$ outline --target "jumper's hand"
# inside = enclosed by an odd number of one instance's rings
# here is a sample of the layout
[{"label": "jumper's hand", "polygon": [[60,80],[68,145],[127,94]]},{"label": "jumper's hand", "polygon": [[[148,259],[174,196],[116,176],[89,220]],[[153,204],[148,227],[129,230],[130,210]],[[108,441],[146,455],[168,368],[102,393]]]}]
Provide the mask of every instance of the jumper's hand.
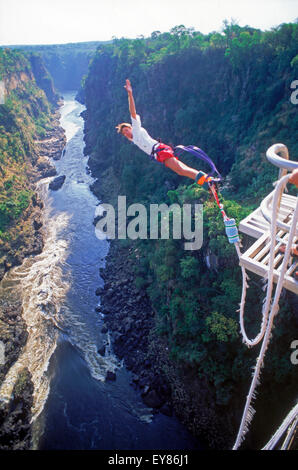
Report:
[{"label": "jumper's hand", "polygon": [[126,79],[126,85],[123,87],[126,89],[128,93],[132,93],[132,87],[129,79]]}]

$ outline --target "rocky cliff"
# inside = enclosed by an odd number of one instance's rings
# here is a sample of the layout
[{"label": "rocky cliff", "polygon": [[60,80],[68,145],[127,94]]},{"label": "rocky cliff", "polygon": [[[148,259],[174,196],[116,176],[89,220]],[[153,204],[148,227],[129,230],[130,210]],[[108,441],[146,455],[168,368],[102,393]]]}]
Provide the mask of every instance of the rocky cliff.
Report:
[{"label": "rocky cliff", "polygon": [[47,97],[48,101],[54,105],[57,105],[59,100],[59,95],[54,88],[53,80],[46,68],[43,61],[41,56],[36,53],[31,53],[29,57],[30,57],[30,62],[32,70],[37,86],[42,89],[45,93]]},{"label": "rocky cliff", "polygon": [[[125,359],[136,375],[134,379],[145,397],[156,398],[157,407],[173,405],[176,412],[197,436],[205,436],[212,448],[230,448],[239,425],[256,352],[245,348],[240,339],[237,312],[241,295],[238,260],[225,237],[222,221],[217,207],[201,189],[192,186],[191,182],[154,163],[135,146],[116,133],[115,125],[129,119],[127,99],[123,86],[127,77],[132,81],[137,110],[149,134],[167,143],[199,145],[207,152],[226,178],[220,195],[228,214],[238,222],[247,215],[271,189],[278,170],[269,165],[265,157],[266,149],[274,142],[281,141],[288,145],[291,156],[297,154],[297,110],[290,100],[290,86],[297,70],[297,24],[284,24],[272,31],[265,32],[235,25],[227,26],[224,32],[206,36],[181,27],[174,31],[136,40],[117,39],[109,47],[99,47],[90,66],[85,83],[85,150],[92,173],[98,179],[91,188],[103,202],[116,203],[118,194],[126,195],[128,203],[142,203],[148,207],[150,203],[199,203],[204,205],[204,243],[201,250],[186,253],[180,240],[126,240],[125,250],[111,251],[110,274],[106,275],[107,287],[102,293],[107,325],[115,332],[115,348]],[[287,406],[297,395],[295,371],[288,358],[294,323],[298,325],[292,297],[285,294],[271,345],[266,358],[259,398],[256,403],[257,413],[245,443],[248,448],[260,448],[287,410]],[[252,332],[258,331],[263,294],[258,277],[253,276],[247,300],[248,323]],[[166,376],[172,392],[163,396],[161,384],[153,378],[158,368],[162,377]],[[189,165],[206,171],[201,162],[184,154],[180,159]],[[144,303],[148,295],[152,308],[146,309]],[[130,282],[118,287],[129,275],[133,278]],[[139,256],[128,257],[129,248]],[[121,275],[123,264],[127,266],[126,273]],[[142,297],[135,303],[135,295]],[[141,335],[149,329],[151,334]]]},{"label": "rocky cliff", "polygon": [[[0,105],[0,170],[1,174],[0,189],[0,281],[8,270],[14,266],[22,263],[24,257],[40,253],[43,247],[43,235],[42,228],[43,204],[36,190],[36,183],[41,178],[55,173],[55,169],[50,162],[50,157],[60,157],[65,143],[65,136],[59,125],[56,95],[49,80],[42,81],[42,75],[46,74],[43,64],[37,59],[32,67],[29,58],[18,51],[0,49],[0,79],[5,83],[5,103]],[[26,449],[31,447],[31,411],[33,386],[28,369],[23,369],[19,373],[10,402],[0,404],[0,449]],[[27,334],[26,325],[22,317],[21,298],[12,303],[5,298],[0,297],[0,340],[5,346],[5,362],[0,364],[0,386],[11,365],[16,361],[26,342]],[[39,87],[37,82],[45,88],[52,103],[48,100],[44,90]]]}]

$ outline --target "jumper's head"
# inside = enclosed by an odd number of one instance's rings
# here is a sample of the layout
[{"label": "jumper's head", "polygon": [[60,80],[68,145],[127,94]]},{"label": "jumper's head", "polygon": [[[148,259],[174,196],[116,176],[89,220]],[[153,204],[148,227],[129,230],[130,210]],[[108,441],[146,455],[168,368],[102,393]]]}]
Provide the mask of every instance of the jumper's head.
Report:
[{"label": "jumper's head", "polygon": [[122,123],[116,126],[116,128],[118,133],[120,133],[124,136],[129,140],[132,140],[133,136],[132,131],[132,125],[128,123]]}]

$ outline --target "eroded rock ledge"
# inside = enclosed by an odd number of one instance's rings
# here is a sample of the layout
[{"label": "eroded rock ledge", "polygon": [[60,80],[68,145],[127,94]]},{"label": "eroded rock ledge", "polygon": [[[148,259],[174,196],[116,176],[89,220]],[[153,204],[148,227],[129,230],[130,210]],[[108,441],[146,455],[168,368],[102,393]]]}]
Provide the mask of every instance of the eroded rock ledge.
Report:
[{"label": "eroded rock ledge", "polygon": [[[30,449],[32,445],[31,414],[33,387],[30,372],[25,368],[20,371],[9,404],[0,403],[0,450],[23,450]],[[35,191],[28,208],[24,211],[22,218],[10,229],[9,240],[0,240],[0,282],[6,272],[14,266],[22,264],[25,257],[41,253],[44,243],[42,230],[43,224],[43,202]],[[27,341],[27,328],[22,316],[21,300],[16,300],[12,303],[0,297],[0,339],[5,346],[5,363],[0,365],[0,386],[9,369],[18,358]],[[66,141],[65,134],[58,121],[59,115],[57,111],[54,128],[46,135],[44,140],[35,142],[39,157],[35,166],[30,170],[31,176],[28,184],[32,190],[36,191],[36,183],[41,179],[56,174],[55,167],[50,163],[51,158],[57,159],[61,157]]]},{"label": "eroded rock ledge", "polygon": [[[124,361],[126,368],[132,372],[132,386],[139,391],[145,404],[153,409],[155,413],[162,413],[168,416],[176,415],[204,447],[214,449],[230,449],[232,444],[231,439],[234,417],[232,412],[228,420],[221,415],[219,407],[215,405],[214,393],[207,381],[197,377],[194,371],[186,369],[174,362],[169,356],[167,340],[159,336],[155,328],[155,313],[146,292],[145,288],[139,289],[135,286],[133,261],[131,255],[133,247],[124,246],[117,240],[112,240],[106,260],[106,267],[100,269],[100,274],[104,281],[104,287],[99,287],[95,293],[100,296],[101,306],[96,308],[104,314],[104,323],[103,332],[110,331],[115,354]],[[222,432],[223,426],[231,431],[225,436]],[[104,355],[105,351],[103,347],[98,353]]]},{"label": "eroded rock ledge", "polygon": [[114,351],[119,358],[123,359],[128,370],[132,371],[132,386],[140,390],[144,403],[148,406],[169,416],[173,414],[170,388],[163,374],[155,368],[154,358],[150,358],[150,337],[154,324],[154,314],[148,298],[144,290],[135,288],[134,277],[131,271],[131,263],[129,259],[129,253],[132,249],[123,248],[119,243],[115,242],[111,245],[107,260],[107,267],[100,272],[105,282],[104,288],[97,289],[96,293],[101,296],[101,311],[105,316],[106,327],[112,332]]}]

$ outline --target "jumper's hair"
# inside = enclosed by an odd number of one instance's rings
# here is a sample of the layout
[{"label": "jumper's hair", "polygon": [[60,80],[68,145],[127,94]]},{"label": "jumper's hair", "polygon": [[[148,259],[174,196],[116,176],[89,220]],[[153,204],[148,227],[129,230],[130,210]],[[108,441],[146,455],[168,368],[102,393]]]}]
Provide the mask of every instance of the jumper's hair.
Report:
[{"label": "jumper's hair", "polygon": [[116,127],[118,133],[122,133],[123,128],[125,127],[132,128],[132,125],[128,123],[120,123],[122,124],[118,124]]}]

